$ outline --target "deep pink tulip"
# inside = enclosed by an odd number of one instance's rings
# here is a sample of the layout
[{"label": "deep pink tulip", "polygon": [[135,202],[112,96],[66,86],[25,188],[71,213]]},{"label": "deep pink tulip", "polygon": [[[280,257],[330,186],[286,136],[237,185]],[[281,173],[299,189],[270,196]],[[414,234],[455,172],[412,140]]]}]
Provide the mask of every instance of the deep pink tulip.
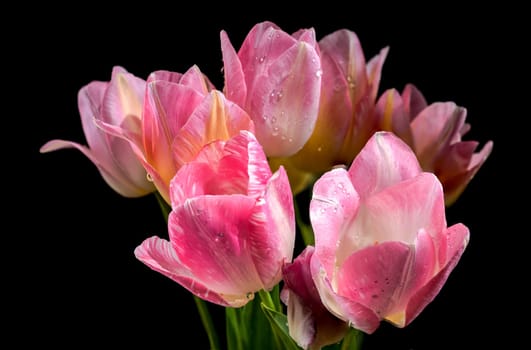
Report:
[{"label": "deep pink tulip", "polygon": [[272,174],[261,146],[250,131],[241,131],[238,135],[226,141],[215,141],[204,147],[195,160],[182,166],[171,182],[170,190],[172,211],[169,217],[169,241],[156,237],[147,238],[135,251],[136,257],[148,266],[174,280],[202,299],[224,306],[241,307],[254,297],[254,293],[263,289],[270,290],[281,281],[283,264],[292,260],[295,236],[293,200],[286,173],[283,168]]},{"label": "deep pink tulip", "polygon": [[256,135],[268,156],[289,156],[301,149],[312,133],[317,117],[322,71],[314,29],[302,29],[290,36],[272,22],[263,22],[255,25],[248,34],[237,53],[225,32],[221,31],[221,46],[223,55],[225,82],[224,92],[229,99],[234,101],[248,112],[256,125]]},{"label": "deep pink tulip", "polygon": [[320,349],[324,346],[339,342],[345,336],[348,331],[348,323],[341,320],[330,313],[323,304],[313,281],[310,268],[310,263],[314,250],[314,246],[307,246],[301,254],[291,263],[286,264],[283,268],[283,274],[284,286],[281,293],[281,299],[287,306],[287,315],[289,331],[290,336],[296,341],[298,345],[304,349]]},{"label": "deep pink tulip", "polygon": [[254,126],[248,114],[236,104],[227,100],[221,92],[214,89],[212,85],[196,65],[183,74],[165,71],[158,71],[151,74],[148,78],[143,112],[142,123],[138,128],[130,129],[104,123],[100,123],[101,127],[110,133],[114,133],[129,140],[159,192],[168,203],[170,202],[169,189],[170,181],[180,167],[193,159],[204,145],[215,140],[226,140],[233,136],[238,134],[240,130],[254,130]]},{"label": "deep pink tulip", "polygon": [[66,148],[76,148],[94,163],[108,185],[120,194],[126,197],[139,197],[155,191],[155,187],[146,179],[146,171],[135,155],[128,142],[120,138],[105,132],[96,126],[94,119],[96,118],[111,124],[129,128],[135,128],[139,126],[143,105],[143,96],[146,83],[145,81],[127,72],[124,68],[117,66],[113,68],[110,82],[93,81],[79,90],[78,97],[78,105],[82,124],[88,147],[71,141],[59,140],[52,140],[41,147],[40,151],[44,153]]},{"label": "deep pink tulip", "polygon": [[424,97],[416,87],[410,84],[405,87],[401,96],[395,89],[386,91],[379,99],[376,110],[376,117],[379,122],[379,129],[383,130],[392,131],[410,145],[415,152],[422,168],[426,171],[435,173],[443,185],[447,205],[452,204],[461,194],[491,153],[493,145],[493,141],[488,141],[480,151],[476,152],[479,142],[475,141],[462,141],[463,136],[470,130],[470,125],[465,122],[467,110],[451,102],[438,102],[428,105]]},{"label": "deep pink tulip", "polygon": [[447,228],[442,187],[436,176],[431,173],[422,172],[415,155],[406,144],[392,133],[377,131],[354,160],[349,170],[338,168],[327,172],[316,182],[310,208],[310,216],[315,235],[315,250],[311,262],[312,275],[324,305],[336,316],[367,333],[373,333],[382,319],[400,327],[408,325],[436,296],[459,260],[469,240],[469,231],[463,224],[457,224]]}]

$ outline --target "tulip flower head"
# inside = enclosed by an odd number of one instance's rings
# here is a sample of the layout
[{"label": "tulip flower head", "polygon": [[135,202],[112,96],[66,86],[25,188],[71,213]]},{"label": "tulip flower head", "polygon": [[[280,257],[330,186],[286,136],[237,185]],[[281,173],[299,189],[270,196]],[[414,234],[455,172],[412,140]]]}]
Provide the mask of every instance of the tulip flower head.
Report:
[{"label": "tulip flower head", "polygon": [[97,127],[95,118],[108,123],[132,129],[139,129],[141,119],[145,81],[129,73],[121,67],[115,66],[113,70],[110,82],[94,81],[83,87],[78,94],[78,106],[84,132],[89,147],[74,142],[62,140],[52,140],[43,145],[40,150],[43,153],[66,148],[75,148],[79,150],[96,165],[100,173],[109,186],[122,196],[129,197],[139,197],[155,191],[153,184],[147,180],[146,171],[134,153],[128,142]]},{"label": "tulip flower head", "polygon": [[292,195],[286,173],[282,168],[272,174],[261,146],[250,131],[241,131],[238,135],[226,141],[216,141],[207,145],[201,150],[196,159],[180,168],[172,180],[170,188],[172,211],[169,217],[169,241],[156,237],[147,238],[135,251],[136,257],[150,267],[174,280],[199,297],[220,305],[234,307],[243,306],[251,300],[255,292],[272,289],[282,278],[282,267],[284,263],[291,262],[295,238],[295,227]]},{"label": "tulip flower head", "polygon": [[413,151],[394,134],[386,132],[376,132],[357,156],[348,171],[340,168],[327,172],[316,182],[310,206],[310,216],[315,235],[315,251],[312,257],[311,266],[312,275],[324,305],[336,316],[368,334],[378,329],[380,321],[385,320],[399,327],[407,326],[436,296],[460,258],[469,240],[469,231],[463,224],[456,224],[447,228],[442,187],[435,175],[422,171]]}]

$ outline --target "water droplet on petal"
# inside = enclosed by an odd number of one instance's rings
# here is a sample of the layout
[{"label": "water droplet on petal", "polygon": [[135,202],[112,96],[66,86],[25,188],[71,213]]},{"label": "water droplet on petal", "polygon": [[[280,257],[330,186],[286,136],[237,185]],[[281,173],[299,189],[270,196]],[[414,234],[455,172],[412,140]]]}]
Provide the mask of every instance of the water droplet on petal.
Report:
[{"label": "water droplet on petal", "polygon": [[259,59],[259,63],[263,63],[265,60],[265,56],[261,56]]},{"label": "water droplet on petal", "polygon": [[317,152],[321,152],[322,151],[322,147],[319,146],[317,149]]},{"label": "water droplet on petal", "polygon": [[320,69],[318,70],[317,70],[315,74],[316,76],[316,77],[320,78],[321,77],[323,73],[321,69]]},{"label": "water droplet on petal", "polygon": [[146,173],[146,177],[147,181],[152,182],[153,182],[153,178],[150,173]]}]

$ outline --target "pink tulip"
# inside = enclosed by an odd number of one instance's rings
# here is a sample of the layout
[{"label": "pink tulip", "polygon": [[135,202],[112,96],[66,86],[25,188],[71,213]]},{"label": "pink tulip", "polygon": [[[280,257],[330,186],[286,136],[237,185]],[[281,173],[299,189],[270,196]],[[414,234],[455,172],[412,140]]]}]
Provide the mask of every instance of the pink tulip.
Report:
[{"label": "pink tulip", "polygon": [[284,286],[280,295],[282,300],[287,306],[287,313],[289,332],[290,336],[296,341],[298,345],[304,349],[320,349],[324,346],[338,342],[345,336],[348,331],[348,323],[344,322],[333,315],[326,309],[321,300],[312,278],[310,267],[310,262],[314,252],[314,247],[308,245],[303,252],[291,263],[286,264],[283,268],[283,274]]},{"label": "pink tulip", "polygon": [[384,49],[366,64],[365,57],[360,43],[355,33],[344,29],[329,34],[319,41],[322,66],[322,83],[318,118],[314,131],[306,145],[291,160],[296,167],[319,175],[333,166],[339,164],[349,164],[376,130],[376,123],[373,117],[373,109],[379,85],[382,66],[387,55],[388,49]]},{"label": "pink tulip", "polygon": [[438,102],[428,105],[419,90],[414,85],[407,85],[401,95],[395,90],[388,90],[380,98],[377,105],[376,114],[381,130],[393,131],[411,146],[416,154],[422,168],[426,171],[435,173],[443,185],[447,205],[452,204],[461,194],[491,153],[493,145],[492,141],[487,142],[479,152],[474,152],[479,144],[475,141],[462,141],[462,137],[470,130],[470,125],[465,123],[466,109],[458,106],[452,102]]},{"label": "pink tulip", "polygon": [[392,133],[377,131],[354,160],[349,170],[338,168],[327,172],[316,182],[310,208],[310,216],[315,235],[315,250],[311,262],[311,269],[314,281],[324,304],[333,314],[366,333],[373,333],[382,319],[400,327],[404,327],[414,320],[419,314],[436,296],[459,260],[469,240],[469,231],[463,224],[457,224],[447,228],[442,185],[432,173],[422,172],[414,153],[407,145]]},{"label": "pink tulip", "polygon": [[302,29],[292,35],[286,33],[270,22],[263,22],[255,25],[245,39],[237,54],[225,32],[221,31],[221,44],[223,56],[225,80],[225,93],[230,100],[234,101],[248,112],[256,125],[256,135],[268,156],[289,156],[301,149],[312,133],[317,116],[322,72],[314,29]]},{"label": "pink tulip", "polygon": [[202,299],[224,306],[237,307],[243,306],[254,297],[254,293],[262,289],[269,290],[279,283],[282,277],[281,266],[292,259],[295,236],[293,200],[286,173],[283,168],[272,174],[261,146],[250,131],[241,131],[238,135],[226,141],[215,141],[207,145],[200,151],[195,160],[182,166],[171,181],[170,191],[172,211],[169,217],[169,241],[156,237],[147,238],[135,251],[136,257],[152,269],[172,279]]},{"label": "pink tulip", "polygon": [[129,73],[121,67],[115,66],[113,70],[110,82],[94,81],[83,87],[78,94],[78,106],[88,147],[74,142],[61,140],[52,140],[41,147],[40,151],[44,153],[66,148],[75,148],[80,151],[96,165],[101,175],[111,188],[125,197],[139,197],[155,191],[154,185],[146,179],[146,171],[127,142],[98,128],[94,122],[95,118],[112,124],[130,128],[137,128],[140,123],[145,85],[145,81]]},{"label": "pink tulip", "polygon": [[101,127],[109,132],[123,137],[129,140],[159,192],[168,203],[170,202],[169,189],[170,182],[179,168],[193,159],[204,145],[215,140],[226,140],[233,136],[238,134],[240,130],[254,130],[253,124],[247,113],[234,103],[227,100],[221,92],[213,89],[212,85],[196,65],[183,74],[165,71],[158,71],[151,74],[148,78],[143,113],[142,123],[139,127],[134,129],[117,127],[106,123],[100,123]]}]

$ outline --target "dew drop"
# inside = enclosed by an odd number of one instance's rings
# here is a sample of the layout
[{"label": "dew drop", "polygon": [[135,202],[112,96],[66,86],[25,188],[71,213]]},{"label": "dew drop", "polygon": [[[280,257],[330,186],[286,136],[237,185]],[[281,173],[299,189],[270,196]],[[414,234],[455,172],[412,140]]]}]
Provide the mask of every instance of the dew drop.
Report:
[{"label": "dew drop", "polygon": [[265,60],[265,56],[261,56],[259,59],[259,63],[263,63]]},{"label": "dew drop", "polygon": [[293,138],[289,137],[291,138],[288,138],[288,142],[291,142],[289,143],[293,142]]},{"label": "dew drop", "polygon": [[146,177],[147,181],[152,182],[153,182],[153,178],[150,173],[146,173]]},{"label": "dew drop", "polygon": [[218,242],[224,238],[224,233],[220,232],[218,232],[215,237],[214,240],[216,242]]},{"label": "dew drop", "polygon": [[[271,119],[271,123],[273,123],[273,124],[277,122],[277,118],[273,116]],[[277,129],[278,131],[278,128]]]},{"label": "dew drop", "polygon": [[317,152],[321,152],[322,151],[322,147],[319,146],[317,149]]},{"label": "dew drop", "polygon": [[320,78],[321,77],[323,73],[321,69],[320,69],[318,70],[317,70],[315,74],[316,76],[316,77]]},{"label": "dew drop", "polygon": [[277,136],[279,133],[279,128],[275,126],[273,129],[272,135],[275,136]]},{"label": "dew drop", "polygon": [[253,296],[253,293],[249,292],[246,294],[246,298],[249,300],[251,300]]}]

